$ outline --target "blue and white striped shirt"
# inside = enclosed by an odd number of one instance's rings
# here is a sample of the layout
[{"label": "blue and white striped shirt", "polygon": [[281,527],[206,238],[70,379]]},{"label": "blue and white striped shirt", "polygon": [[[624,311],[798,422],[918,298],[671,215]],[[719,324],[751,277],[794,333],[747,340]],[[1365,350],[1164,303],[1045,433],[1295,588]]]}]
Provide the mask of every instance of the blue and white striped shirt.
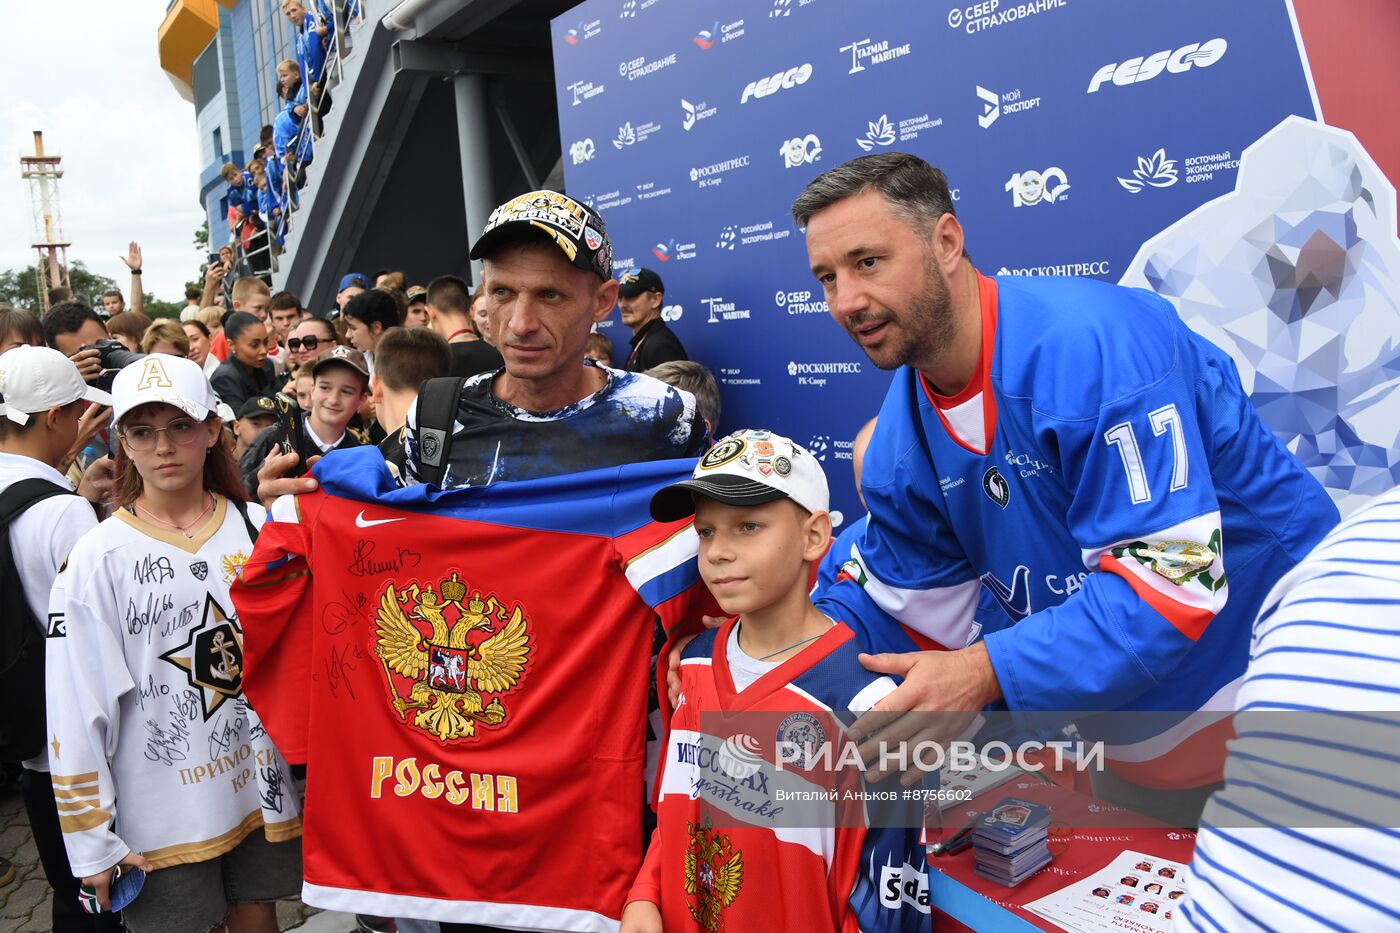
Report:
[{"label": "blue and white striped shirt", "polygon": [[1175,928],[1216,931],[1285,930],[1400,931],[1400,831],[1397,822],[1377,814],[1394,814],[1400,803],[1400,633],[1400,490],[1399,486],[1373,500],[1332,531],[1303,562],[1281,579],[1266,599],[1253,632],[1250,661],[1237,699],[1239,737],[1231,743],[1224,789],[1213,796],[1205,810],[1189,877],[1188,896],[1177,912]]}]

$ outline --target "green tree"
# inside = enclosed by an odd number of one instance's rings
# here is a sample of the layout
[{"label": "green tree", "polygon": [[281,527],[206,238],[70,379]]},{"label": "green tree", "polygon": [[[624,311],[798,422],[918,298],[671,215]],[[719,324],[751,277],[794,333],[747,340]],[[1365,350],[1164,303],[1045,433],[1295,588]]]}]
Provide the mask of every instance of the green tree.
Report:
[{"label": "green tree", "polygon": [[177,320],[184,306],[183,302],[177,303],[156,299],[153,293],[144,293],[144,301],[143,312],[149,317],[156,319],[167,318]]},{"label": "green tree", "polygon": [[193,241],[196,248],[201,254],[207,254],[209,243],[209,227],[207,217],[200,227],[194,232]]},{"label": "green tree", "polygon": [[[38,284],[38,274],[35,265],[19,270],[9,270],[0,274],[0,302],[19,308],[24,308],[36,311],[41,307]],[[105,290],[116,287],[114,280],[89,271],[82,261],[74,261],[69,268],[70,281],[74,292],[82,300],[91,302]]]}]

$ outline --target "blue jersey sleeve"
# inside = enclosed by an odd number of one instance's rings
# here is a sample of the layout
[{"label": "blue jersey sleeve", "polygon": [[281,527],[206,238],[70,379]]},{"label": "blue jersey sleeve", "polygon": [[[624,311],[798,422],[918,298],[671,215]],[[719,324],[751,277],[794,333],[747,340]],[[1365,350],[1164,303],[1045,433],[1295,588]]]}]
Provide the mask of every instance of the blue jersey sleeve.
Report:
[{"label": "blue jersey sleeve", "polygon": [[[1230,393],[1230,373],[1222,371],[1217,360],[1204,358],[1169,304],[1145,292],[1135,292],[1138,307],[1121,309],[1134,331],[1132,338],[1106,331],[1097,342],[1081,340],[1078,353],[1046,354],[1053,361],[1037,379],[1037,432],[1058,455],[1058,466],[1071,493],[1067,526],[1090,573],[1081,589],[1059,605],[1033,613],[1013,627],[987,635],[986,644],[1006,701],[1012,709],[1116,709],[1172,672],[1224,605],[1228,594],[1219,504],[1213,482],[1209,440],[1219,392]],[[1095,658],[1092,667],[1065,663],[1065,658]]]},{"label": "blue jersey sleeve", "polygon": [[[861,485],[869,512],[868,523],[852,557],[844,562],[843,577],[827,590],[827,597],[857,609],[862,601],[846,590],[857,586],[880,611],[935,642],[949,648],[962,648],[979,635],[974,618],[980,581],[961,550],[934,498],[939,495],[938,477],[918,430],[916,409],[911,406],[912,392],[899,382],[912,378],[906,370],[900,372],[884,403],[866,455]],[[857,618],[851,626],[856,629],[865,620]]]}]

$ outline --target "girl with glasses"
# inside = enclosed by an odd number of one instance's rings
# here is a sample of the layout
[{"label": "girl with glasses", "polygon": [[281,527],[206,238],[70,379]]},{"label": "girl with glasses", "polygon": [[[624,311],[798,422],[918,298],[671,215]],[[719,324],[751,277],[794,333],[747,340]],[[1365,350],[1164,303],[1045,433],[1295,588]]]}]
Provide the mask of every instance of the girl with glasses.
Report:
[{"label": "girl with glasses", "polygon": [[156,353],[132,363],[117,374],[112,393],[117,439],[115,513],[77,541],[51,592],[47,649],[47,701],[52,777],[64,839],[74,875],[82,879],[89,908],[110,910],[114,870],[147,872],[140,892],[121,912],[131,933],[191,933],[227,924],[240,932],[277,930],[274,901],[297,892],[301,877],[299,805],[289,769],[242,696],[242,631],[228,590],[252,548],[264,510],[247,503],[215,409],[218,401],[196,362]]}]

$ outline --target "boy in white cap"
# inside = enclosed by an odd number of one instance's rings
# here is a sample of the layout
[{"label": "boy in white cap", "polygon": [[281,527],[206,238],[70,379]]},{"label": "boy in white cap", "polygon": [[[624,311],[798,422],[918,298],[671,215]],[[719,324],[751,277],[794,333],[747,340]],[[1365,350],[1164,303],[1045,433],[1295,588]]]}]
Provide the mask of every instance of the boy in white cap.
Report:
[{"label": "boy in white cap", "polygon": [[[927,898],[885,897],[892,879],[919,885],[925,868],[916,830],[774,821],[784,806],[769,784],[781,781],[781,748],[839,741],[840,724],[832,713],[866,710],[896,687],[889,678],[868,672],[856,661],[859,649],[850,628],[823,615],[809,599],[811,567],[824,555],[831,538],[828,483],[815,456],[788,439],[764,430],[745,430],[722,439],[698,462],[691,479],[661,489],[650,502],[653,519],[666,522],[694,516],[701,576],[729,620],[693,639],[682,651],[681,688],[663,754],[658,799],[658,827],[623,914],[622,933],[655,933],[716,928],[753,929],[901,931],[928,927]],[[719,720],[729,729],[741,714],[744,733],[716,737]],[[828,776],[799,767],[807,786],[820,786]],[[772,716],[772,725],[755,725],[754,716]]]},{"label": "boy in white cap", "polygon": [[112,394],[117,434],[115,512],[78,541],[53,586],[48,615],[47,706],[53,788],[72,873],[81,878],[93,911],[113,909],[108,890],[115,869],[149,871],[139,895],[122,910],[131,933],[197,933],[226,923],[238,930],[275,930],[274,901],[300,888],[300,815],[289,769],[242,696],[242,632],[228,589],[251,550],[264,510],[247,502],[216,411],[218,402],[200,366],[185,358],[153,354],[127,365],[114,379]]},{"label": "boy in white cap", "polygon": [[113,933],[121,928],[114,917],[86,918],[78,904],[79,884],[69,868],[50,780],[44,712],[44,640],[51,584],[75,543],[98,523],[92,505],[74,492],[59,468],[77,438],[85,401],[110,406],[110,396],[86,384],[70,359],[50,348],[20,345],[0,355],[0,526],[6,530],[9,555],[2,585],[8,597],[19,591],[29,612],[8,614],[4,620],[7,649],[0,658],[0,696],[7,713],[2,731],[7,760],[24,756],[21,781],[28,817],[46,877],[53,889],[51,925],[54,930],[89,930]]}]

